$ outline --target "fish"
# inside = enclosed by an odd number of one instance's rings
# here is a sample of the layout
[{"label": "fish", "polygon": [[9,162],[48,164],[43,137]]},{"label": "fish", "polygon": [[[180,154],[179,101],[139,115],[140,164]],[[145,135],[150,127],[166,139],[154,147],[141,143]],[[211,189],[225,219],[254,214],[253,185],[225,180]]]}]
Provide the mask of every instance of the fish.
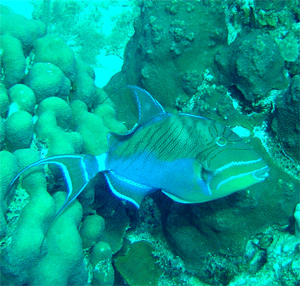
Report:
[{"label": "fish", "polygon": [[262,158],[241,138],[229,128],[213,120],[200,116],[184,113],[175,114],[166,112],[159,102],[145,90],[139,87],[131,85],[127,87],[132,91],[138,110],[138,122],[125,134],[108,133],[108,152],[95,156],[87,154],[53,156],[39,160],[23,169],[11,182],[10,187],[14,184],[23,173],[33,167],[46,164],[53,164],[59,167],[67,187],[67,196],[63,205],[56,214],[55,218],[69,206],[99,172],[103,173],[110,189],[116,196],[131,203],[139,208],[145,196],[152,192],[160,190],[174,201],[189,204],[206,202],[220,198],[265,180],[268,176],[269,168]]}]

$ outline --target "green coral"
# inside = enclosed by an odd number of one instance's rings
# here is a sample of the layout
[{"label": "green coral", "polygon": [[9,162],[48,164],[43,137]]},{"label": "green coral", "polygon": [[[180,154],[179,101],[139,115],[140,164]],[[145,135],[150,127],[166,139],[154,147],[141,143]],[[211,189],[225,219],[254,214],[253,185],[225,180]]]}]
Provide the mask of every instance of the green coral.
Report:
[{"label": "green coral", "polygon": [[40,21],[36,20],[28,20],[23,16],[16,14],[1,4],[0,25],[1,29],[0,34],[3,35],[9,35],[14,37],[21,41],[25,54],[28,55],[33,45],[34,41],[41,37],[43,37],[46,33],[46,28],[44,24]]},{"label": "green coral", "polygon": [[271,125],[272,130],[276,133],[277,137],[281,143],[283,148],[285,152],[298,162],[300,161],[300,124],[299,120],[300,114],[300,76],[298,74],[292,78],[291,83],[289,87],[286,92],[282,95],[277,97],[275,102],[276,106],[274,114]]},{"label": "green coral", "polygon": [[2,238],[7,230],[7,224],[4,217],[5,213],[7,210],[9,205],[13,198],[15,191],[14,189],[8,190],[9,185],[13,179],[16,174],[18,173],[19,169],[18,163],[16,157],[11,153],[7,151],[0,151],[0,163],[1,167],[0,178],[0,215],[0,237]]},{"label": "green coral", "polygon": [[79,232],[82,238],[82,244],[83,248],[90,248],[99,241],[101,235],[105,227],[105,221],[101,216],[95,215],[90,215],[86,217],[82,223],[80,228],[80,232]]},{"label": "green coral", "polygon": [[18,111],[9,116],[5,123],[5,135],[6,145],[9,151],[13,152],[18,149],[29,148],[31,143],[33,139],[33,132],[34,134],[33,125],[33,120],[32,115],[25,111]]},{"label": "green coral", "polygon": [[[82,245],[88,250],[88,260],[91,255],[91,268],[94,272],[92,284],[97,285],[101,284],[114,285],[114,271],[112,265],[112,252],[110,246],[100,238],[104,229],[105,219],[97,215],[93,205],[94,188],[92,184],[81,197],[81,203],[75,201],[53,223],[53,218],[67,197],[59,185],[64,182],[57,178],[58,173],[50,168],[44,172],[44,166],[31,169],[23,175],[16,193],[17,181],[11,190],[8,187],[18,171],[45,156],[65,154],[79,154],[83,152],[91,154],[99,154],[107,150],[107,133],[113,130],[127,130],[124,124],[117,121],[113,103],[109,100],[99,109],[100,102],[108,96],[97,89],[94,82],[95,76],[93,69],[86,64],[76,59],[73,52],[59,36],[49,36],[36,40],[45,34],[39,33],[41,25],[39,21],[23,22],[28,24],[28,36],[24,33],[26,26],[18,27],[20,31],[8,24],[8,19],[16,19],[25,20],[7,10],[7,17],[0,17],[5,26],[2,32],[7,34],[1,36],[2,82],[0,86],[1,119],[0,124],[1,145],[0,162],[1,166],[0,187],[1,208],[0,219],[1,251],[1,279],[4,284],[53,285],[86,285],[88,278],[87,264],[85,266]],[[125,217],[125,224],[116,240],[121,243],[129,220],[124,213]],[[84,209],[85,217],[80,227]],[[89,212],[94,214],[86,217]],[[96,108],[98,113],[92,113]]]},{"label": "green coral", "polygon": [[54,35],[48,35],[44,37],[39,39],[34,42],[34,50],[35,52],[34,63],[44,62],[45,63],[50,63],[58,67],[70,81],[74,81],[76,74],[76,61],[74,53],[72,49],[67,45],[63,39],[58,36]]},{"label": "green coral", "polygon": [[2,150],[4,148],[5,144],[5,128],[4,119],[0,118],[0,150]]},{"label": "green coral", "polygon": [[103,285],[112,286],[114,283],[114,277],[115,273],[114,269],[112,265],[112,251],[108,243],[100,241],[92,248],[92,251],[90,257],[90,261],[93,267],[93,278],[91,282],[91,285]]},{"label": "green coral", "polygon": [[[273,45],[276,38],[285,39],[279,30],[267,33],[261,29],[257,38],[252,30],[262,26],[257,19],[257,9],[252,4],[230,1],[223,5],[214,3],[210,6],[204,1],[189,2],[183,1],[162,2],[146,1],[142,6],[141,20],[135,23],[136,33],[126,48],[124,70],[114,77],[105,89],[115,101],[95,86],[95,74],[92,68],[74,57],[71,49],[58,36],[47,36],[33,43],[42,34],[30,32],[39,31],[40,22],[25,22],[29,27],[16,25],[3,31],[19,40],[26,57],[26,80],[21,78],[7,90],[3,84],[0,88],[1,122],[1,144],[0,163],[3,168],[0,175],[1,201],[0,232],[2,236],[1,273],[2,283],[10,285],[111,285],[126,281],[129,285],[153,284],[188,285],[192,283],[230,284],[246,268],[251,279],[254,272],[263,269],[265,248],[269,248],[269,257],[272,262],[272,249],[279,253],[281,243],[277,249],[268,233],[257,243],[255,233],[264,231],[271,223],[286,224],[294,209],[299,184],[280,171],[256,141],[251,138],[253,129],[268,115],[270,102],[265,102],[264,113],[252,114],[251,104],[267,99],[269,87],[257,79],[261,75],[266,76],[270,84],[269,74],[254,68],[264,69],[264,59],[272,64],[272,51],[277,56],[281,48]],[[15,187],[8,191],[8,185],[19,170],[46,156],[63,154],[86,153],[97,155],[108,150],[107,132],[127,133],[125,125],[117,120],[117,116],[126,122],[133,121],[131,114],[136,112],[125,93],[111,93],[125,84],[144,85],[168,110],[177,109],[208,115],[233,127],[238,123],[248,128],[253,146],[262,153],[271,169],[270,176],[262,185],[211,203],[198,205],[178,205],[158,192],[149,196],[139,210],[146,213],[138,223],[136,212],[109,193],[101,175],[97,176],[74,203],[52,223],[55,214],[66,198],[66,193],[61,192],[65,183],[45,166],[29,170],[20,181],[15,198]],[[226,9],[236,10],[237,27],[248,27],[227,45],[228,31],[225,23]],[[56,5],[69,5],[69,30],[76,21],[76,14],[82,8],[76,1],[66,4],[55,1]],[[272,88],[285,88],[282,72],[285,67],[280,57],[273,81],[282,78],[282,83],[272,84]],[[280,278],[297,277],[298,260],[293,259]],[[244,96],[249,98],[248,114],[242,114],[238,101]],[[251,245],[259,245],[257,252],[249,253],[246,240],[254,236]],[[273,16],[264,28],[266,29],[278,18],[278,25],[283,25],[283,18]],[[136,240],[148,239],[128,245],[128,237],[137,233]],[[21,18],[7,12],[5,18],[14,21]],[[285,113],[277,97],[275,111]],[[28,133],[30,140],[21,146],[23,135]],[[274,236],[274,241],[282,241],[285,235]],[[246,253],[248,261],[241,260],[238,256]],[[261,95],[258,91],[262,86],[265,92]],[[119,272],[115,277],[113,264]],[[11,76],[6,70],[2,77]],[[239,65],[235,56],[240,56]],[[139,224],[139,233],[134,227]],[[250,40],[250,50],[246,40]]]},{"label": "green coral", "polygon": [[6,117],[6,114],[9,108],[9,104],[10,104],[8,96],[7,90],[2,82],[1,84],[0,82],[0,114],[2,118]]},{"label": "green coral", "polygon": [[[12,235],[12,241],[3,252],[1,260],[6,262],[2,266],[2,283],[26,284],[61,285],[72,285],[77,283],[84,285],[87,279],[87,273],[83,263],[83,257],[81,245],[81,239],[78,233],[77,228],[80,222],[82,214],[82,209],[80,204],[76,202],[53,223],[50,227],[43,245],[41,244],[54,215],[65,200],[66,193],[56,193],[53,197],[47,192],[46,183],[46,179],[41,167],[29,171],[23,181],[23,186],[30,195],[30,199],[27,205],[23,209],[18,220],[16,228]],[[29,149],[23,149],[15,152],[16,155],[22,168],[37,160],[39,157],[37,152]],[[64,238],[69,235],[67,240]]]},{"label": "green coral", "polygon": [[26,111],[32,115],[34,114],[34,111],[36,103],[36,98],[34,93],[32,89],[31,89],[27,86],[23,84],[16,84],[10,88],[8,92],[9,98],[10,104],[11,102],[10,109],[10,113],[21,110]]},{"label": "green coral", "polygon": [[299,46],[297,37],[292,34],[294,33],[290,33],[288,36],[283,39],[277,39],[276,42],[278,44],[281,55],[285,61],[290,62],[294,62],[299,56]]},{"label": "green coral", "polygon": [[59,98],[55,97],[51,97],[44,100],[39,106],[37,110],[38,118],[34,126],[38,141],[39,139],[46,144],[48,151],[48,156],[63,154],[69,154],[80,153],[82,149],[83,140],[81,135],[77,132],[73,132],[70,129],[72,118],[72,112],[70,106],[63,100]]},{"label": "green coral", "polygon": [[158,285],[158,281],[160,276],[161,276],[162,272],[158,266],[156,260],[152,254],[154,250],[148,242],[144,241],[139,241],[131,245],[129,250],[127,254],[117,259],[115,263],[116,268],[121,274],[127,283],[132,286],[147,285]]},{"label": "green coral", "polygon": [[286,88],[288,83],[284,73],[284,61],[280,54],[279,49],[275,42],[270,36],[255,30],[245,35],[238,36],[234,43],[219,52],[215,57],[215,61],[220,72],[216,74],[220,83],[228,87],[235,86],[242,94],[246,100],[243,102],[241,99],[241,104],[250,104],[254,105],[262,99],[266,98],[271,90],[278,89],[282,90]]},{"label": "green coral", "polygon": [[81,61],[78,61],[76,73],[76,77],[73,84],[73,88],[72,92],[70,96],[70,101],[79,100],[80,100],[86,104],[89,109],[95,106],[95,103],[97,99],[95,83],[94,82],[95,78],[95,74],[93,69],[87,64]]},{"label": "green coral", "polygon": [[1,66],[4,72],[3,76],[3,80],[1,80],[8,89],[15,84],[19,83],[25,75],[25,58],[23,54],[22,44],[18,39],[12,36],[8,35],[2,35],[0,38],[0,48]]},{"label": "green coral", "polygon": [[37,102],[39,103],[46,98],[50,97],[55,96],[62,98],[66,100],[69,95],[71,87],[71,83],[69,79],[63,73],[60,68],[55,65],[50,63],[45,63],[39,62],[33,65],[25,79],[25,84],[29,86],[33,91],[36,97]]}]

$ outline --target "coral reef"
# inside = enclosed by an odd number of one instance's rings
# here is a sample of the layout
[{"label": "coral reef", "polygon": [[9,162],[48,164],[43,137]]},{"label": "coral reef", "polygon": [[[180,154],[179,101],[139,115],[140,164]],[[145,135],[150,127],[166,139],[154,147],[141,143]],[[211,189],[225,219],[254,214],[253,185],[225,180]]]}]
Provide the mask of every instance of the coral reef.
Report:
[{"label": "coral reef", "polygon": [[8,90],[8,94],[10,103],[10,108],[9,112],[12,113],[22,110],[28,112],[33,116],[36,103],[36,98],[34,93],[32,89],[30,89],[27,85],[21,84],[16,84]]},{"label": "coral reef", "polygon": [[24,16],[16,14],[9,8],[1,4],[1,15],[0,22],[1,30],[0,35],[9,35],[21,41],[23,50],[25,55],[27,56],[32,48],[34,41],[42,37],[46,34],[46,29],[45,24],[38,20],[27,20]]},{"label": "coral reef", "polygon": [[37,139],[44,143],[47,150],[49,156],[57,155],[62,154],[67,154],[80,153],[82,149],[83,141],[81,134],[77,132],[72,131],[71,127],[72,117],[72,111],[70,107],[67,102],[59,98],[55,97],[49,97],[42,101],[38,107],[37,112],[38,118],[34,126]]},{"label": "coral reef", "polygon": [[[118,270],[128,284],[133,286],[146,285],[157,285],[162,272],[157,264],[156,260],[151,253],[155,250],[148,242],[144,241],[139,241],[131,245],[129,250],[126,255],[116,259],[115,265],[117,270]],[[137,265],[136,261],[140,261]]]},{"label": "coral reef", "polygon": [[15,84],[19,83],[25,75],[25,58],[24,56],[21,42],[16,38],[9,35],[1,35],[0,38],[1,47],[0,45],[1,65],[1,69],[3,69],[4,78],[3,83],[8,89]]},{"label": "coral reef", "polygon": [[[227,32],[225,22],[225,18],[222,10],[213,5],[208,5],[186,1],[145,1],[143,8],[142,19],[137,23],[135,28],[136,32],[128,44],[125,56],[125,63],[122,72],[124,77],[125,83],[142,86],[160,102],[165,107],[169,107],[174,108],[176,98],[180,98],[186,100],[191,97],[180,87],[187,84],[188,74],[193,74],[193,80],[199,81],[207,68],[213,64],[215,55],[221,46],[226,43],[227,37]],[[207,51],[204,58],[202,51]],[[190,84],[190,87],[198,83]],[[185,90],[189,89],[185,86]]]},{"label": "coral reef", "polygon": [[[294,1],[268,4],[263,1],[229,1],[221,5],[217,2],[171,1],[144,1],[142,5],[142,13],[135,25],[136,32],[128,44],[124,58],[124,65],[122,71],[114,76],[104,90],[109,92],[126,84],[134,84],[144,87],[168,110],[186,112],[211,118],[242,131],[252,145],[266,160],[271,169],[269,178],[262,184],[213,202],[196,205],[182,205],[175,203],[167,203],[164,197],[153,201],[159,205],[158,212],[162,215],[164,236],[174,254],[180,256],[184,263],[186,272],[210,285],[227,285],[233,280],[238,283],[242,278],[238,274],[243,270],[238,266],[244,257],[248,241],[259,232],[265,231],[270,225],[286,225],[294,211],[295,205],[299,200],[299,166],[297,162],[299,154],[298,106],[297,69],[299,43],[297,35],[299,31],[299,8]],[[121,99],[111,96],[121,117],[124,104]],[[298,276],[292,274],[294,268],[288,268],[293,281],[297,281]],[[182,278],[178,285],[189,283]],[[270,257],[270,265],[275,261],[275,257]],[[127,121],[126,113],[121,119]],[[278,262],[278,268],[283,265]]]},{"label": "coral reef", "polygon": [[7,90],[4,85],[3,83],[0,83],[0,114],[2,118],[4,118],[9,108],[9,100]]},{"label": "coral reef", "polygon": [[93,274],[93,280],[91,281],[91,285],[113,285],[114,281],[114,273],[115,275],[114,269],[112,265],[112,252],[110,247],[108,243],[99,241],[92,249],[92,251],[90,257],[90,261],[93,267],[94,267]]},{"label": "coral reef", "polygon": [[238,90],[242,93],[245,99],[253,104],[267,96],[269,91],[276,89],[281,90],[287,88],[287,81],[284,75],[284,61],[280,54],[279,49],[275,42],[270,35],[264,34],[259,31],[253,31],[245,35],[238,36],[234,43],[230,45],[227,49],[224,49],[217,54],[215,58],[216,64],[218,68],[221,72],[219,74],[220,77],[219,82],[227,87],[232,86],[236,86]]},{"label": "coral reef", "polygon": [[298,238],[300,238],[300,204],[297,204],[296,209],[294,214],[295,220],[296,218],[295,229],[295,236]]},{"label": "coral reef", "polygon": [[100,237],[102,233],[105,228],[105,223],[104,219],[100,216],[96,215],[88,215],[82,223],[80,229],[80,235],[82,239],[82,247],[85,248],[91,248],[96,242],[100,240]]},{"label": "coral reef", "polygon": [[45,63],[40,62],[33,65],[25,79],[25,84],[32,89],[36,96],[37,103],[39,103],[46,98],[50,97],[55,96],[62,98],[66,100],[70,92],[71,87],[71,83],[70,81],[57,66],[47,62]]},{"label": "coral reef", "polygon": [[77,67],[76,76],[73,86],[73,91],[71,95],[70,100],[77,100],[77,99],[82,101],[86,104],[88,108],[95,107],[95,102],[97,98],[96,95],[96,88],[94,82],[95,78],[95,74],[93,69],[87,64],[81,61],[78,61]]},{"label": "coral reef", "polygon": [[[0,224],[1,246],[1,284],[6,285],[87,285],[89,282],[94,285],[114,285],[114,270],[112,266],[112,252],[110,244],[115,248],[115,242],[103,234],[105,230],[105,219],[96,214],[96,208],[93,204],[94,188],[99,184],[92,184],[80,197],[80,202],[76,200],[64,213],[54,219],[55,215],[62,205],[66,197],[64,182],[56,169],[39,167],[31,170],[24,175],[20,183],[10,187],[11,182],[18,172],[30,164],[46,156],[65,154],[78,154],[82,152],[90,154],[100,154],[107,151],[107,132],[127,132],[126,125],[117,121],[113,102],[109,99],[102,103],[108,96],[94,84],[95,76],[92,68],[75,57],[73,50],[57,35],[45,35],[44,26],[40,21],[28,20],[11,12],[3,6],[1,10],[1,25],[1,63],[2,73],[0,90],[1,112],[1,145],[0,160],[1,168],[0,193],[1,203]],[[128,220],[123,210],[125,224],[117,239],[120,249]],[[24,26],[10,25],[18,20],[24,22]],[[102,183],[102,188],[107,192],[106,186]]]},{"label": "coral reef", "polygon": [[[119,52],[110,38],[99,32],[98,24],[105,20],[95,6],[87,12],[82,13],[85,4],[78,1],[53,1],[52,19],[28,20],[1,5],[0,32],[1,79],[0,88],[0,190],[1,284],[6,285],[170,285],[252,285],[265,281],[261,285],[296,285],[300,279],[299,268],[299,163],[299,43],[298,39],[300,10],[295,1],[172,1],[141,1],[140,6],[142,12],[135,22],[135,33],[127,45],[122,71],[114,76],[103,90],[95,85],[95,71],[84,61],[95,62],[95,50],[106,38],[109,51]],[[221,199],[203,204],[185,205],[174,202],[158,191],[146,197],[138,211],[112,195],[100,174],[93,179],[80,196],[59,217],[54,217],[66,198],[65,182],[55,168],[44,166],[31,169],[10,189],[9,184],[20,170],[39,159],[54,155],[83,153],[98,155],[108,150],[107,132],[125,133],[136,121],[136,111],[133,102],[120,88],[127,84],[134,84],[146,88],[169,112],[181,111],[209,117],[229,126],[242,135],[264,159],[271,169],[269,178],[262,183]],[[119,22],[126,28],[130,15]],[[128,38],[121,31],[117,37]],[[46,34],[46,27],[55,34]],[[84,16],[86,22],[78,20]]]},{"label": "coral reef", "polygon": [[5,151],[1,151],[0,154],[0,161],[2,165],[6,168],[2,167],[2,169],[0,175],[0,192],[1,206],[0,211],[1,209],[0,216],[0,234],[2,238],[5,234],[7,227],[7,223],[4,216],[8,209],[8,207],[12,200],[14,196],[15,192],[15,190],[11,190],[9,193],[7,192],[9,184],[13,180],[14,176],[18,173],[19,169],[18,163],[16,158],[11,152]]},{"label": "coral reef", "polygon": [[28,112],[24,111],[17,111],[10,116],[5,123],[5,134],[6,146],[9,151],[13,152],[19,149],[29,148],[31,143],[33,139],[33,121],[32,117]]},{"label": "coral reef", "polygon": [[191,269],[201,267],[203,259],[209,254],[214,255],[218,254],[239,256],[243,255],[248,240],[256,233],[263,230],[270,225],[278,223],[284,224],[291,214],[299,195],[298,190],[299,185],[296,180],[292,182],[287,175],[282,180],[278,180],[279,173],[274,170],[270,175],[269,181],[260,188],[246,188],[245,193],[240,192],[231,196],[210,203],[187,206],[177,205],[173,205],[169,212],[166,224],[166,230],[169,235],[170,240],[176,251]]},{"label": "coral reef", "polygon": [[45,2],[43,6],[40,1],[36,1],[32,2],[34,9],[33,17],[37,19],[41,19],[45,24],[49,34],[60,35],[72,48],[76,55],[80,57],[85,62],[91,65],[95,68],[97,75],[97,85],[101,87],[105,85],[113,74],[121,70],[123,54],[126,44],[134,32],[133,23],[134,19],[139,13],[138,1],[127,0],[87,2],[83,0],[77,1],[78,0],[62,1],[53,0]]},{"label": "coral reef", "polygon": [[[72,49],[65,43],[63,39],[58,36],[54,35],[46,35],[45,37],[38,39],[34,42],[34,53],[35,51],[34,63],[44,62],[46,63],[50,63],[61,69],[65,76],[71,80],[69,81],[74,81],[76,72],[76,61],[74,53]],[[56,53],[59,49],[60,53]]]},{"label": "coral reef", "polygon": [[291,83],[287,91],[281,94],[277,97],[275,102],[276,104],[271,127],[278,137],[283,147],[284,151],[299,162],[300,162],[300,124],[299,120],[300,116],[300,76],[297,75],[292,78]]}]

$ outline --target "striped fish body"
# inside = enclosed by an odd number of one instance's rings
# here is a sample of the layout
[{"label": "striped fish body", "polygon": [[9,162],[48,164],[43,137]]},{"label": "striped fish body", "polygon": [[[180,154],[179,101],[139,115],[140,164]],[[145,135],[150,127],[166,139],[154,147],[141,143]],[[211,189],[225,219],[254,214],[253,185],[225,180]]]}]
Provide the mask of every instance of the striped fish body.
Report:
[{"label": "striped fish body", "polygon": [[[184,114],[175,114],[161,113],[150,120],[145,124],[139,127],[133,132],[123,137],[113,137],[109,139],[110,147],[106,162],[106,167],[109,172],[107,179],[115,193],[119,196],[131,201],[138,206],[145,195],[151,190],[162,189],[164,193],[176,201],[186,203],[198,203],[220,198],[257,182],[261,180],[253,178],[254,173],[261,169],[264,175],[267,167],[261,158],[238,136],[228,128],[214,121],[201,117]],[[127,196],[128,188],[132,190],[129,197]]]},{"label": "striped fish body", "polygon": [[198,203],[216,199],[225,196],[259,182],[267,178],[269,168],[259,156],[233,132],[228,128],[216,122],[202,117],[185,114],[172,114],[166,113],[160,104],[148,93],[144,90],[134,86],[129,86],[135,97],[139,112],[139,121],[126,135],[110,134],[108,138],[109,144],[109,152],[96,156],[82,154],[78,155],[62,155],[45,158],[29,165],[18,174],[9,185],[8,193],[20,176],[28,170],[34,167],[47,164],[53,164],[60,168],[66,184],[68,194],[64,203],[50,223],[47,229],[41,245],[41,250],[46,235],[54,220],[76,199],[93,177],[99,172],[103,172],[110,188],[115,195],[130,202],[139,207],[143,199],[149,192],[160,189],[173,200],[184,203]]},{"label": "striped fish body", "polygon": [[[192,177],[196,166],[195,162],[197,143],[197,139],[196,134],[193,129],[187,126],[182,118],[177,115],[162,114],[136,130],[134,134],[130,135],[123,141],[115,142],[108,154],[106,163],[106,167],[112,174],[131,182],[140,184],[146,187],[144,192],[148,192],[153,189],[161,189],[168,193],[172,191],[177,194],[179,192],[186,192],[199,187],[196,183],[196,177]],[[140,200],[136,198],[136,203],[140,205]],[[138,190],[139,195],[144,191]]]},{"label": "striped fish body", "polygon": [[184,203],[198,203],[216,199],[225,196],[259,182],[263,181],[268,175],[269,168],[256,152],[239,137],[228,128],[214,121],[202,117],[185,114],[168,114],[162,107],[151,95],[144,90],[135,86],[128,86],[132,91],[138,107],[139,115],[138,123],[125,135],[110,134],[108,138],[109,144],[109,152],[96,156],[80,154],[76,155],[62,155],[45,158],[29,165],[18,174],[10,184],[9,189],[15,184],[20,176],[28,170],[39,165],[52,164],[58,166],[61,170],[67,187],[68,195],[63,205],[53,220],[71,204],[95,175],[99,172],[103,172],[111,189],[115,195],[133,203],[138,207],[144,198],[149,192],[160,189],[173,200]]}]

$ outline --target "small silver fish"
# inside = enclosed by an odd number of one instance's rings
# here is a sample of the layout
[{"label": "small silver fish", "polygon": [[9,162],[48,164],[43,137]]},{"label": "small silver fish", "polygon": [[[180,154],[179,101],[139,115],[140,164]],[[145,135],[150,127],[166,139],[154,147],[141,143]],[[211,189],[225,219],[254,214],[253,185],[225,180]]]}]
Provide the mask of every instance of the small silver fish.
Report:
[{"label": "small silver fish", "polygon": [[86,155],[64,155],[45,158],[30,165],[23,170],[15,177],[10,186],[27,170],[33,167],[44,164],[54,164],[60,167],[68,189],[68,194],[65,202],[55,217],[59,215],[82,191],[92,178],[99,172],[103,172],[110,188],[115,195],[130,202],[139,207],[144,197],[150,192],[160,190],[175,201],[183,203],[200,203],[223,197],[262,181],[268,176],[269,168],[259,155],[237,135],[228,128],[212,120],[202,117],[183,113],[177,114],[167,113],[157,101],[146,91],[136,86],[128,86],[132,90],[140,113],[138,122],[128,133],[121,135],[112,133],[108,134],[109,152],[98,156]]}]

